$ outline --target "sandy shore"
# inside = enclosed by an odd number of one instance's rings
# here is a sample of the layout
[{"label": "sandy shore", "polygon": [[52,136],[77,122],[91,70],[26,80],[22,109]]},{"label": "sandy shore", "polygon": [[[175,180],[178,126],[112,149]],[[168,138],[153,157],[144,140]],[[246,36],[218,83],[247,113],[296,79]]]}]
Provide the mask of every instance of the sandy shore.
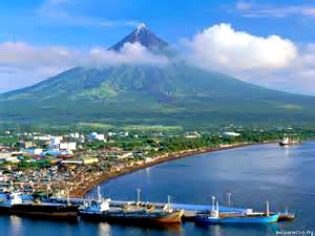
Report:
[{"label": "sandy shore", "polygon": [[108,172],[96,177],[91,181],[84,186],[71,192],[71,197],[75,197],[80,198],[85,196],[87,192],[88,192],[95,187],[100,184],[110,180],[117,177],[131,173],[135,171],[149,167],[166,162],[170,161],[193,155],[212,152],[217,151],[230,149],[242,147],[251,145],[253,144],[247,143],[237,143],[239,144],[223,145],[218,147],[212,148],[207,148],[190,150],[173,153],[157,157],[155,157],[152,161],[138,165],[127,167],[122,170],[118,171],[114,171]]}]

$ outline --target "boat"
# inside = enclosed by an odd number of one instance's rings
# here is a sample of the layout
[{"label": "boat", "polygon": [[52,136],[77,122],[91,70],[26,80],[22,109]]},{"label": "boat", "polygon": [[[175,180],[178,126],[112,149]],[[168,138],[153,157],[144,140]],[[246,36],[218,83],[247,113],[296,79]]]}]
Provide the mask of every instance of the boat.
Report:
[{"label": "boat", "polygon": [[280,212],[279,215],[278,221],[291,221],[295,219],[295,214],[293,213],[289,213],[287,207],[285,211],[286,212]]},{"label": "boat", "polygon": [[291,221],[295,219],[295,215],[292,213],[280,213],[279,216],[278,221]]},{"label": "boat", "polygon": [[25,217],[44,219],[59,220],[76,221],[78,216],[78,206],[71,205],[68,203],[58,203],[46,202],[42,202],[36,199],[33,201],[23,202],[12,205],[9,210],[10,214]]},{"label": "boat", "polygon": [[251,211],[243,213],[236,212],[232,212],[220,213],[219,210],[219,204],[217,201],[216,207],[212,205],[212,210],[208,212],[204,213],[200,213],[196,215],[195,220],[196,223],[199,224],[207,225],[212,224],[241,224],[246,223],[244,224],[261,223],[270,223],[277,222],[279,217],[279,214],[269,212],[269,205],[267,201],[267,207],[266,212],[253,212]]},{"label": "boat", "polygon": [[0,214],[10,214],[10,210],[13,205],[22,203],[22,199],[21,195],[23,195],[19,192],[8,193],[10,192],[6,193],[1,193],[0,196]]},{"label": "boat", "polygon": [[280,146],[284,146],[293,145],[300,144],[301,142],[299,138],[290,137],[288,136],[284,136],[283,138],[279,140],[279,144]]},{"label": "boat", "polygon": [[118,222],[130,224],[138,224],[147,226],[152,225],[163,225],[180,224],[183,215],[183,211],[176,211],[171,208],[170,199],[168,203],[161,209],[156,209],[151,205],[141,206],[141,204],[131,205],[133,204],[127,204],[123,207],[110,207],[110,203],[111,199],[102,199],[100,192],[98,187],[98,199],[93,201],[87,202],[79,209],[79,214],[83,219],[92,220],[112,222]]}]

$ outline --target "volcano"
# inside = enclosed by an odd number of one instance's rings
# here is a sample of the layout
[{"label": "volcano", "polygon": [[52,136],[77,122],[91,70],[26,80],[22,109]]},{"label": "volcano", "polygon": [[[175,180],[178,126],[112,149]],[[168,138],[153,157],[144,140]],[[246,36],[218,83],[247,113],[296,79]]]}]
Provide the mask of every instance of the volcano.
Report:
[{"label": "volcano", "polygon": [[[141,64],[125,64],[92,68],[79,67],[71,69],[27,88],[5,93],[0,95],[0,120],[4,121],[32,123],[50,123],[101,122],[118,125],[135,124],[155,124],[189,126],[204,126],[230,123],[247,124],[314,124],[315,118],[315,112],[313,108],[315,103],[315,97],[290,94],[261,87],[241,81],[228,75],[202,70],[183,63],[169,63],[165,65]],[[108,49],[119,52],[126,43],[138,43],[155,53],[163,52],[168,47],[168,43],[156,36],[144,25],[140,25],[128,35]]]}]

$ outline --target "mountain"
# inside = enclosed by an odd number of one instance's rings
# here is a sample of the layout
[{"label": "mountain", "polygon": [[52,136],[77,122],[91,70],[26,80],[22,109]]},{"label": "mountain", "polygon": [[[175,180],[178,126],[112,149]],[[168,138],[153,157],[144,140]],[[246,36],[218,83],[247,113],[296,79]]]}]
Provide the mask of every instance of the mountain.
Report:
[{"label": "mountain", "polygon": [[[129,65],[105,66],[101,68],[74,68],[32,86],[0,95],[0,121],[51,123],[94,122],[101,122],[118,125],[123,124],[157,124],[191,126],[206,126],[219,123],[258,124],[315,124],[315,112],[313,108],[315,103],[315,97],[297,95],[271,90],[247,83],[223,74],[201,70],[182,63],[170,63],[166,65]],[[146,47],[152,48],[167,44],[160,44],[150,36],[148,40],[138,37],[140,43],[147,42]],[[150,31],[144,27],[138,28],[130,35],[134,35],[136,31]],[[111,48],[118,51],[120,42]],[[128,36],[121,42],[129,42]],[[129,39],[134,41],[134,36]]]},{"label": "mountain", "polygon": [[109,48],[108,50],[113,50],[119,52],[123,47],[126,43],[139,43],[144,46],[148,49],[155,52],[159,52],[164,50],[170,45],[164,41],[151,32],[146,26],[145,24],[140,24],[137,28],[124,38],[120,41]]}]

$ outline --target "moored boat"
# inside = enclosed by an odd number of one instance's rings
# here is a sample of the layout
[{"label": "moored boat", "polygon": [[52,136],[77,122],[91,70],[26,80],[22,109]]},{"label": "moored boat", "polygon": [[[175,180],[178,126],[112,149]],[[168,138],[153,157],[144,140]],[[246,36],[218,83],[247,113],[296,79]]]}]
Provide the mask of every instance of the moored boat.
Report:
[{"label": "moored boat", "polygon": [[294,137],[284,136],[283,138],[279,140],[279,145],[282,146],[294,145],[302,143],[301,142],[301,141],[298,137]]},{"label": "moored boat", "polygon": [[280,213],[279,216],[278,221],[291,221],[295,219],[295,215],[291,213],[287,213],[283,214],[285,213]]},{"label": "moored boat", "polygon": [[73,221],[77,220],[78,212],[78,206],[71,205],[60,203],[41,202],[37,201],[32,201],[34,202],[25,202],[12,205],[10,209],[10,213],[18,216],[34,218],[43,219],[60,220]]},{"label": "moored boat", "polygon": [[10,210],[13,205],[22,203],[21,193],[17,192],[12,192],[14,193],[4,193],[0,194],[0,214],[10,214]]},{"label": "moored boat", "polygon": [[270,223],[277,222],[279,217],[279,214],[271,213],[269,211],[269,205],[267,202],[267,208],[265,213],[259,213],[261,212],[255,213],[256,212],[239,213],[235,212],[225,213],[220,213],[219,210],[219,205],[217,201],[216,208],[214,205],[209,213],[205,213],[197,214],[196,219],[195,217],[195,222],[201,224],[226,224],[233,223],[231,224],[238,223],[244,223],[248,224],[255,223]]},{"label": "moored boat", "polygon": [[109,206],[111,199],[102,199],[100,193],[98,193],[98,200],[96,201],[86,202],[79,211],[80,216],[84,219],[93,220],[112,222],[118,222],[145,225],[162,225],[177,224],[181,223],[181,219],[184,211],[174,211],[171,207],[170,202],[162,209],[156,209],[153,207],[148,205],[147,207],[136,205],[127,205],[123,208]]},{"label": "moored boat", "polygon": [[291,221],[295,219],[295,214],[293,213],[289,213],[287,207],[285,211],[286,212],[280,212],[279,215],[278,221]]}]

